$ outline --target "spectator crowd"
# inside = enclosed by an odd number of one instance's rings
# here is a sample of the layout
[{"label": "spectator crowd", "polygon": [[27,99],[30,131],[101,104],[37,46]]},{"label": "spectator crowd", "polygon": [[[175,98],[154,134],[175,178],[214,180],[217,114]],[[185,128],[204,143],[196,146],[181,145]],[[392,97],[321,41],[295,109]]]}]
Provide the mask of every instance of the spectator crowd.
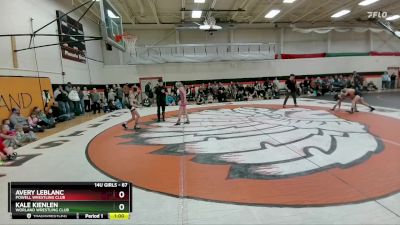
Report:
[{"label": "spectator crowd", "polygon": [[[32,111],[28,117],[22,116],[19,108],[13,108],[10,117],[2,120],[0,136],[0,154],[1,160],[14,159],[16,154],[14,150],[27,143],[37,140],[35,133],[54,128],[57,123],[69,120],[86,113],[105,113],[124,108],[129,105],[130,97],[145,107],[151,107],[157,101],[158,106],[160,101],[157,95],[161,89],[167,105],[172,106],[177,105],[179,100],[178,90],[175,85],[167,86],[162,81],[153,86],[149,81],[144,88],[144,92],[136,85],[106,85],[104,89],[99,92],[95,87],[90,90],[86,87],[73,86],[70,82],[64,86],[60,85],[54,89],[54,103],[50,104],[52,98],[46,89],[42,94],[45,110],[43,111],[38,107],[34,107]],[[248,101],[260,99],[279,99],[287,90],[284,85],[276,78],[270,81],[267,77],[266,81],[247,82],[236,82],[224,83],[218,82],[196,85],[185,85],[187,101],[200,105],[210,103],[233,101]],[[372,81],[368,82],[354,70],[353,75],[339,75],[299,79],[295,80],[297,95],[322,96],[328,93],[334,93],[346,88],[353,88],[359,91],[371,91],[379,89]],[[385,72],[382,76],[382,89],[395,88],[396,75]]]}]

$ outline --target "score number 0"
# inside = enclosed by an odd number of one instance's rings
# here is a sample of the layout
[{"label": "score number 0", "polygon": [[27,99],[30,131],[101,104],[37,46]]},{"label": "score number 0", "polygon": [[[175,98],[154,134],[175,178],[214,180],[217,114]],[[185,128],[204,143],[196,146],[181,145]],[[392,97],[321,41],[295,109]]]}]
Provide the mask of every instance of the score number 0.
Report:
[{"label": "score number 0", "polygon": [[[124,191],[120,191],[118,195],[122,200],[125,196],[125,192]],[[125,205],[121,203],[120,205],[119,203],[119,210],[122,211],[125,209]]]}]

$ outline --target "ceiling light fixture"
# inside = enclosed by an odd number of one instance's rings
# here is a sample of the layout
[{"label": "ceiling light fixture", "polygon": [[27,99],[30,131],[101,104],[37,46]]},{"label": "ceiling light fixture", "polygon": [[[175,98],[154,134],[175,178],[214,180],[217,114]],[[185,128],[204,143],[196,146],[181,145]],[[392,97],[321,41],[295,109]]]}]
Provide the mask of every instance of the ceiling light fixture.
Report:
[{"label": "ceiling light fixture", "polygon": [[363,6],[366,6],[376,2],[380,0],[365,0],[361,2],[357,5]]},{"label": "ceiling light fixture", "polygon": [[400,18],[400,15],[393,15],[388,17],[387,16],[386,20],[391,21],[396,20]]},{"label": "ceiling light fixture", "polygon": [[283,0],[283,3],[291,4],[292,3],[296,1],[297,0]]},{"label": "ceiling light fixture", "polygon": [[194,0],[194,3],[205,3],[205,0]]},{"label": "ceiling light fixture", "polygon": [[342,10],[336,13],[331,16],[333,18],[338,18],[343,16],[351,12],[350,10]]},{"label": "ceiling light fixture", "polygon": [[192,11],[192,18],[201,18],[202,12],[202,11],[201,11],[196,10]]},{"label": "ceiling light fixture", "polygon": [[272,18],[279,14],[280,12],[280,10],[276,9],[272,9],[274,10],[270,10],[265,16],[265,18]]},{"label": "ceiling light fixture", "polygon": [[111,18],[116,19],[117,18],[121,18],[119,16],[115,15],[113,11],[109,10],[107,10],[107,15]]}]

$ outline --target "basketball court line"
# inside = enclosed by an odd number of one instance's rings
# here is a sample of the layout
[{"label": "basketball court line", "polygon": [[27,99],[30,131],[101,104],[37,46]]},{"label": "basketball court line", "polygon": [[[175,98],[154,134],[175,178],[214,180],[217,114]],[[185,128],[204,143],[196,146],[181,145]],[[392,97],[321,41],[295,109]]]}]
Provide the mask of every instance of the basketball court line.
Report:
[{"label": "basketball court line", "polygon": [[380,138],[382,141],[392,144],[399,146],[400,146],[400,143],[385,139],[381,138]]}]

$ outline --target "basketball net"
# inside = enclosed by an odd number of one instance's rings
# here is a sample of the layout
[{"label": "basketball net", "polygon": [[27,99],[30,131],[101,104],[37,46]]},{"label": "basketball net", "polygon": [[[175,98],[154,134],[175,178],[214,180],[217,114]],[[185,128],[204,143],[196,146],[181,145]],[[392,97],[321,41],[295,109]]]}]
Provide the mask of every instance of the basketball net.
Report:
[{"label": "basketball net", "polygon": [[121,35],[116,35],[115,39],[116,39],[117,42],[124,41],[127,52],[129,52],[131,57],[135,52],[135,47],[137,39],[137,36],[133,34],[130,34],[126,33]]}]

